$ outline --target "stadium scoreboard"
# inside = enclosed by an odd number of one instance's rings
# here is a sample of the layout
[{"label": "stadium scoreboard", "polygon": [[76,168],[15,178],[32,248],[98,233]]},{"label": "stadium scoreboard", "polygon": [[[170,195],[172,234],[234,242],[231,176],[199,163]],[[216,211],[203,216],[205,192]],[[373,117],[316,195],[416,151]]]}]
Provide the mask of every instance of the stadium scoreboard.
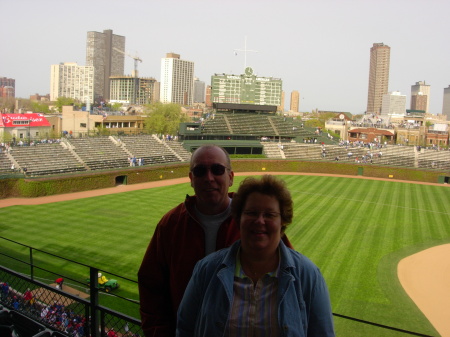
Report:
[{"label": "stadium scoreboard", "polygon": [[213,103],[249,104],[254,105],[262,105],[281,106],[282,89],[282,80],[277,78],[256,76],[251,67],[247,67],[244,74],[239,75],[219,74],[214,74],[211,79],[211,99]]}]

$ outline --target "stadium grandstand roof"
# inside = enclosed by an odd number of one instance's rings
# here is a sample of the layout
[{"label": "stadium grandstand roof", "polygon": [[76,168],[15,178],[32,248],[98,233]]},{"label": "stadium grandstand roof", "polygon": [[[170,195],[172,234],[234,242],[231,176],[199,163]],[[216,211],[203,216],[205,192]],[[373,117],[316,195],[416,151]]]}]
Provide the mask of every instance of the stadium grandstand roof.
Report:
[{"label": "stadium grandstand roof", "polygon": [[273,112],[273,113],[277,111],[277,106],[267,105],[242,104],[222,103],[213,103],[213,105],[214,109],[221,110],[235,111],[246,112]]}]

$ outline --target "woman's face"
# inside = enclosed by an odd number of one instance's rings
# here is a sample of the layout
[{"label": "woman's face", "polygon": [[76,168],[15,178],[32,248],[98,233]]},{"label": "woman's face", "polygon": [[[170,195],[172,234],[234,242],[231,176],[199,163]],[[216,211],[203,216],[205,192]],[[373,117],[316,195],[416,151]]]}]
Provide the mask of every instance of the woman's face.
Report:
[{"label": "woman's face", "polygon": [[241,242],[243,250],[257,251],[261,251],[265,253],[270,253],[276,250],[280,242],[281,238],[282,221],[280,214],[280,208],[278,200],[275,197],[255,192],[247,197],[240,219]]}]

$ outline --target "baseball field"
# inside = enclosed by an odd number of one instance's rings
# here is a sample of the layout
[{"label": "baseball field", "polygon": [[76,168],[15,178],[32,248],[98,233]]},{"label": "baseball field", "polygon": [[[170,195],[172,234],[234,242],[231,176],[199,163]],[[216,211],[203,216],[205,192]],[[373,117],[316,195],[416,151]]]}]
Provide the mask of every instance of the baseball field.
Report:
[{"label": "baseball field", "polygon": [[[398,278],[397,267],[402,259],[429,248],[450,243],[450,188],[446,185],[433,185],[346,177],[284,174],[279,176],[286,181],[294,200],[294,220],[286,232],[296,250],[311,258],[320,268],[328,284],[334,313],[400,329],[436,336],[438,332],[404,289]],[[168,210],[182,201],[187,193],[194,193],[188,182],[182,179],[173,185],[127,191],[120,186],[109,189],[111,193],[81,194],[68,200],[63,196],[44,197],[42,203],[28,204],[6,199],[0,202],[0,236],[28,245],[135,280],[141,260],[158,220]],[[337,336],[401,336],[406,334],[376,326],[335,317]],[[86,270],[51,260],[44,262],[75,278],[84,279]],[[129,298],[138,299],[136,284],[126,282],[117,292]],[[236,176],[231,191],[235,191],[244,176]]]}]

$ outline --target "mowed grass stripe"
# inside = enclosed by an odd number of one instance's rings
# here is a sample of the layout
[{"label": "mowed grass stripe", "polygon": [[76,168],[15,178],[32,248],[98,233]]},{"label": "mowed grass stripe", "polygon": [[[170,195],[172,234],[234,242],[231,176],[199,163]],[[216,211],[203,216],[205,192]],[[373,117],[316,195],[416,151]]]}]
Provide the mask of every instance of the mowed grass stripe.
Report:
[{"label": "mowed grass stripe", "polygon": [[[450,193],[446,194],[441,193],[441,189],[428,189],[421,192],[418,196],[424,204],[430,205],[431,211],[427,212],[420,213],[421,216],[420,223],[423,223],[430,227],[430,233],[432,238],[439,238],[445,236],[450,236]],[[448,226],[436,226],[434,222],[436,216],[437,217],[441,218],[444,223],[446,219]]]}]

